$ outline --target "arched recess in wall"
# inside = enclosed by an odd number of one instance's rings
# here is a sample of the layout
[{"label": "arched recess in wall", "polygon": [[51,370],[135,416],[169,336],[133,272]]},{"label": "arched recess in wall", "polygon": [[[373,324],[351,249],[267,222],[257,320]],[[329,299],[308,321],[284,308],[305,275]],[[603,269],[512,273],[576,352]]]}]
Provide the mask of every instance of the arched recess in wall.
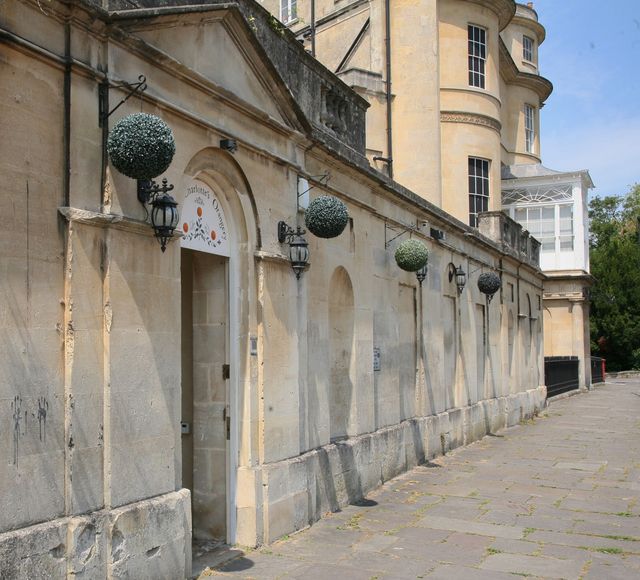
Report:
[{"label": "arched recess in wall", "polygon": [[329,404],[329,415],[330,435],[332,440],[346,437],[352,433],[355,426],[351,423],[355,405],[355,332],[354,299],[353,287],[348,272],[342,267],[337,267],[332,276],[329,285],[329,353],[330,357]]},{"label": "arched recess in wall", "polygon": [[539,360],[543,346],[542,342],[543,332],[542,323],[543,325],[543,313],[541,309],[541,297],[537,295],[537,306],[535,312],[536,321],[532,321],[533,353],[533,364],[535,375],[537,379],[536,385],[541,385],[543,381],[540,375],[540,369]]},{"label": "arched recess in wall", "polygon": [[526,358],[527,366],[529,366],[532,360],[533,334],[534,323],[533,316],[531,299],[529,294],[527,292],[526,296],[527,300],[527,309],[528,323],[524,331],[526,336],[525,340]]},{"label": "arched recess in wall", "polygon": [[514,364],[515,336],[515,332],[514,317],[513,312],[509,309],[508,318],[508,372],[510,377],[513,372]]},{"label": "arched recess in wall", "polygon": [[[182,210],[188,188],[199,182],[205,185],[221,207],[228,235],[229,251],[222,256],[228,256],[226,268],[216,270],[216,275],[224,276],[224,280],[227,320],[225,359],[229,369],[227,376],[221,375],[223,380],[227,378],[227,406],[224,414],[218,412],[215,417],[229,417],[228,430],[229,444],[226,465],[226,535],[223,539],[230,543],[236,542],[236,531],[244,526],[237,523],[236,495],[240,448],[250,447],[241,444],[239,424],[255,425],[258,418],[243,401],[250,396],[251,376],[249,372],[251,359],[249,337],[257,334],[257,297],[254,252],[261,244],[258,217],[255,199],[247,179],[239,164],[229,153],[210,146],[195,154],[186,166],[181,184],[176,189],[176,197]],[[205,347],[210,354],[220,347],[221,336],[208,337],[212,342]],[[194,452],[194,473],[199,472],[195,460],[201,456]],[[207,319],[210,315],[210,302],[207,302]],[[192,398],[195,397],[196,385],[194,381]],[[203,519],[207,516],[206,511],[202,511]],[[220,382],[216,387],[224,388]],[[199,485],[194,479],[194,485]]]}]

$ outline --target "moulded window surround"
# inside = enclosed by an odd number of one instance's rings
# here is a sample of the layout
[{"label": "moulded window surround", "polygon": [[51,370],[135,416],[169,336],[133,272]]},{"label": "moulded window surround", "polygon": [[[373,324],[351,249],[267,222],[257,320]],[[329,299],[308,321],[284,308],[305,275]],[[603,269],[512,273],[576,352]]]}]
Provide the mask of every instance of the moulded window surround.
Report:
[{"label": "moulded window surround", "polygon": [[281,22],[287,24],[291,23],[297,19],[297,0],[280,0],[280,18]]},{"label": "moulded window surround", "polygon": [[524,118],[525,140],[525,149],[527,153],[535,153],[535,108],[528,104],[524,104]]},{"label": "moulded window surround", "polygon": [[468,27],[468,60],[469,86],[485,89],[485,72],[487,52],[487,32],[484,28],[470,24]]},{"label": "moulded window surround", "polygon": [[531,38],[523,34],[523,60],[534,63],[535,49],[535,41]]},{"label": "moulded window surround", "polygon": [[473,227],[477,227],[479,213],[488,211],[490,190],[489,187],[489,172],[490,160],[473,157],[468,157],[469,204],[469,225]]}]

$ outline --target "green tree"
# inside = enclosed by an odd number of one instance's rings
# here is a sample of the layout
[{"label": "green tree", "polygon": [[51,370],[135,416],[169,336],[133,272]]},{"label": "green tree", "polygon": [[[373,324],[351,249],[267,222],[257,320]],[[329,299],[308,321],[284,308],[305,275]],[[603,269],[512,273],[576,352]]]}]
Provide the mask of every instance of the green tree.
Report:
[{"label": "green tree", "polygon": [[589,205],[589,216],[591,221],[590,248],[591,273],[596,280],[591,292],[591,351],[607,359],[607,369],[613,371],[640,368],[640,241],[639,237],[640,203],[640,184],[635,184],[626,196],[611,196],[592,199]]}]

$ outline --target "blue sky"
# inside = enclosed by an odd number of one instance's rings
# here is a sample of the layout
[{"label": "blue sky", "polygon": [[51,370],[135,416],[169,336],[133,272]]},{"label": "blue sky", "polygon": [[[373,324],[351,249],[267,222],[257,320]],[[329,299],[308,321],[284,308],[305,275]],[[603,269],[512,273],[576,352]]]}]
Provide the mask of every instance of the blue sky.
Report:
[{"label": "blue sky", "polygon": [[594,194],[600,196],[626,193],[630,185],[640,182],[640,0],[535,0],[534,8],[547,31],[547,38],[539,50],[540,73],[554,83],[554,90],[541,112],[541,149],[543,164],[550,168],[565,171],[588,169],[596,186]]}]

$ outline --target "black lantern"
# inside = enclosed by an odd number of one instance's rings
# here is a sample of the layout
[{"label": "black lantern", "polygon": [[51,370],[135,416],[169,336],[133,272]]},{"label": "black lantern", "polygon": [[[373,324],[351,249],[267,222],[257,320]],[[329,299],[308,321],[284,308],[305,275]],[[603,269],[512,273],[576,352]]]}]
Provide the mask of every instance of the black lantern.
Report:
[{"label": "black lantern", "polygon": [[416,271],[416,276],[418,281],[421,287],[426,278],[428,269],[428,264],[425,264],[423,267]]},{"label": "black lantern", "polygon": [[159,241],[161,246],[161,251],[165,252],[168,241],[172,238],[179,219],[179,215],[176,201],[168,192],[173,190],[174,186],[169,184],[165,177],[160,186],[153,181],[138,181],[138,198],[145,208],[147,203],[151,203],[151,212],[150,217],[152,226],[156,237]]},{"label": "black lantern", "polygon": [[452,282],[455,276],[458,294],[461,294],[464,287],[466,283],[466,274],[461,266],[455,267],[454,263],[449,263],[449,282]]},{"label": "black lantern", "polygon": [[289,226],[283,221],[278,222],[278,241],[282,243],[289,242],[289,258],[297,279],[299,279],[301,274],[308,266],[309,256],[308,243],[304,237],[305,231],[298,226],[295,230]]}]

